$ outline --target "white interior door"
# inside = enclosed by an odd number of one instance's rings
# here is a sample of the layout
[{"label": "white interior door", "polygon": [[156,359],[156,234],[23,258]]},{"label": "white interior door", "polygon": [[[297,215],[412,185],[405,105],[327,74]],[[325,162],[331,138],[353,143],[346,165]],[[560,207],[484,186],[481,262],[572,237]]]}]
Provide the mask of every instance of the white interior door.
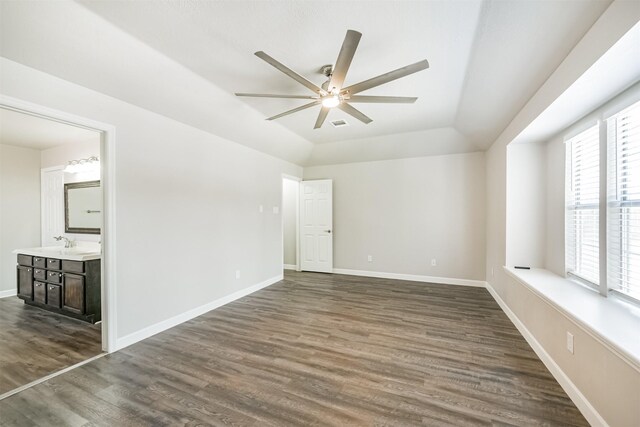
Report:
[{"label": "white interior door", "polygon": [[42,246],[54,246],[57,242],[52,238],[55,236],[64,235],[64,173],[62,168],[56,169],[43,169],[41,172],[41,242]]},{"label": "white interior door", "polygon": [[300,246],[301,270],[308,271],[332,273],[333,267],[333,238],[332,215],[332,179],[322,180],[302,181],[300,187]]}]

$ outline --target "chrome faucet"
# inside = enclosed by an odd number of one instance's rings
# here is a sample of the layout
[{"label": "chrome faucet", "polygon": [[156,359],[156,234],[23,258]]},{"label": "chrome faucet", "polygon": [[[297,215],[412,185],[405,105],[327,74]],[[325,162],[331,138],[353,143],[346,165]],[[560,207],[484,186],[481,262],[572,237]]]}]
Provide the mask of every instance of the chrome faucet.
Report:
[{"label": "chrome faucet", "polygon": [[64,240],[65,242],[65,248],[72,248],[74,243],[74,241],[69,239],[64,236],[57,236],[53,238],[57,241],[61,241]]}]

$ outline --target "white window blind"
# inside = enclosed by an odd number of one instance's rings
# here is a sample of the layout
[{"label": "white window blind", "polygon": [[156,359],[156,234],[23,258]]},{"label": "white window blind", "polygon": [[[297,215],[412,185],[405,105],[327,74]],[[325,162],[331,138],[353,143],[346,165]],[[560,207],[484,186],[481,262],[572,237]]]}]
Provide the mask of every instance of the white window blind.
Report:
[{"label": "white window blind", "polygon": [[593,285],[599,285],[599,185],[600,180],[599,161],[599,126],[595,125],[566,142],[566,173],[566,213],[565,217],[566,261],[567,273],[578,277]]},{"label": "white window blind", "polygon": [[640,300],[640,101],[608,119],[608,161],[607,216],[607,279],[609,288]]}]

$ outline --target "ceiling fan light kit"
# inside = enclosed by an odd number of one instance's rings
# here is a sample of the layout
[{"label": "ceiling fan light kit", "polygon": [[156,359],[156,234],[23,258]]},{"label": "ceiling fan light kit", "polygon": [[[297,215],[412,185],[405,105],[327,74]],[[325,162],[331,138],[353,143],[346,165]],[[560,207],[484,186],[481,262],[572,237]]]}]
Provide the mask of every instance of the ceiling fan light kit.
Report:
[{"label": "ceiling fan light kit", "polygon": [[321,68],[321,72],[327,76],[328,80],[319,87],[262,51],[258,51],[254,54],[313,92],[314,96],[299,95],[236,93],[235,96],[250,97],[300,99],[312,100],[311,102],[271,117],[266,120],[273,120],[321,104],[321,108],[314,129],[321,128],[330,110],[336,107],[366,124],[373,120],[351,105],[351,103],[414,103],[418,97],[372,96],[360,95],[356,94],[423,70],[429,67],[428,60],[423,60],[347,87],[343,87],[344,81],[358,45],[362,34],[353,30],[348,30],[334,67],[326,65]]}]

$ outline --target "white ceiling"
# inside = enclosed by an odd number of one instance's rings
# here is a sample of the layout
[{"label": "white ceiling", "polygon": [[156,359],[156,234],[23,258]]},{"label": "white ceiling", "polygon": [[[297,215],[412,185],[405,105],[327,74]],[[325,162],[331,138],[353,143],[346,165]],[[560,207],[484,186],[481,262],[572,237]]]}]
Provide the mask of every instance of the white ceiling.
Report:
[{"label": "white ceiling", "polygon": [[[254,148],[300,164],[332,163],[486,150],[611,2],[607,0],[551,1],[345,1],[341,2],[284,0],[280,1],[80,2],[84,7],[69,2],[0,2],[0,44],[2,56],[83,85]],[[319,85],[324,79],[317,68],[335,60],[347,28],[364,33],[345,83],[353,83],[426,58],[431,68],[365,93],[420,97],[415,104],[382,105],[358,104],[358,108],[375,120],[367,126],[337,110],[330,113],[329,120],[345,117],[351,126],[335,129],[327,122],[322,129],[313,130],[317,107],[269,123],[263,119],[305,102],[289,100],[234,98],[233,92],[253,92],[307,94],[311,93],[252,54],[261,49]]]},{"label": "white ceiling", "polygon": [[6,145],[19,146],[32,149],[42,150],[66,144],[73,143],[86,142],[99,140],[100,136],[97,132],[58,122],[6,109],[0,108],[0,144]]}]

